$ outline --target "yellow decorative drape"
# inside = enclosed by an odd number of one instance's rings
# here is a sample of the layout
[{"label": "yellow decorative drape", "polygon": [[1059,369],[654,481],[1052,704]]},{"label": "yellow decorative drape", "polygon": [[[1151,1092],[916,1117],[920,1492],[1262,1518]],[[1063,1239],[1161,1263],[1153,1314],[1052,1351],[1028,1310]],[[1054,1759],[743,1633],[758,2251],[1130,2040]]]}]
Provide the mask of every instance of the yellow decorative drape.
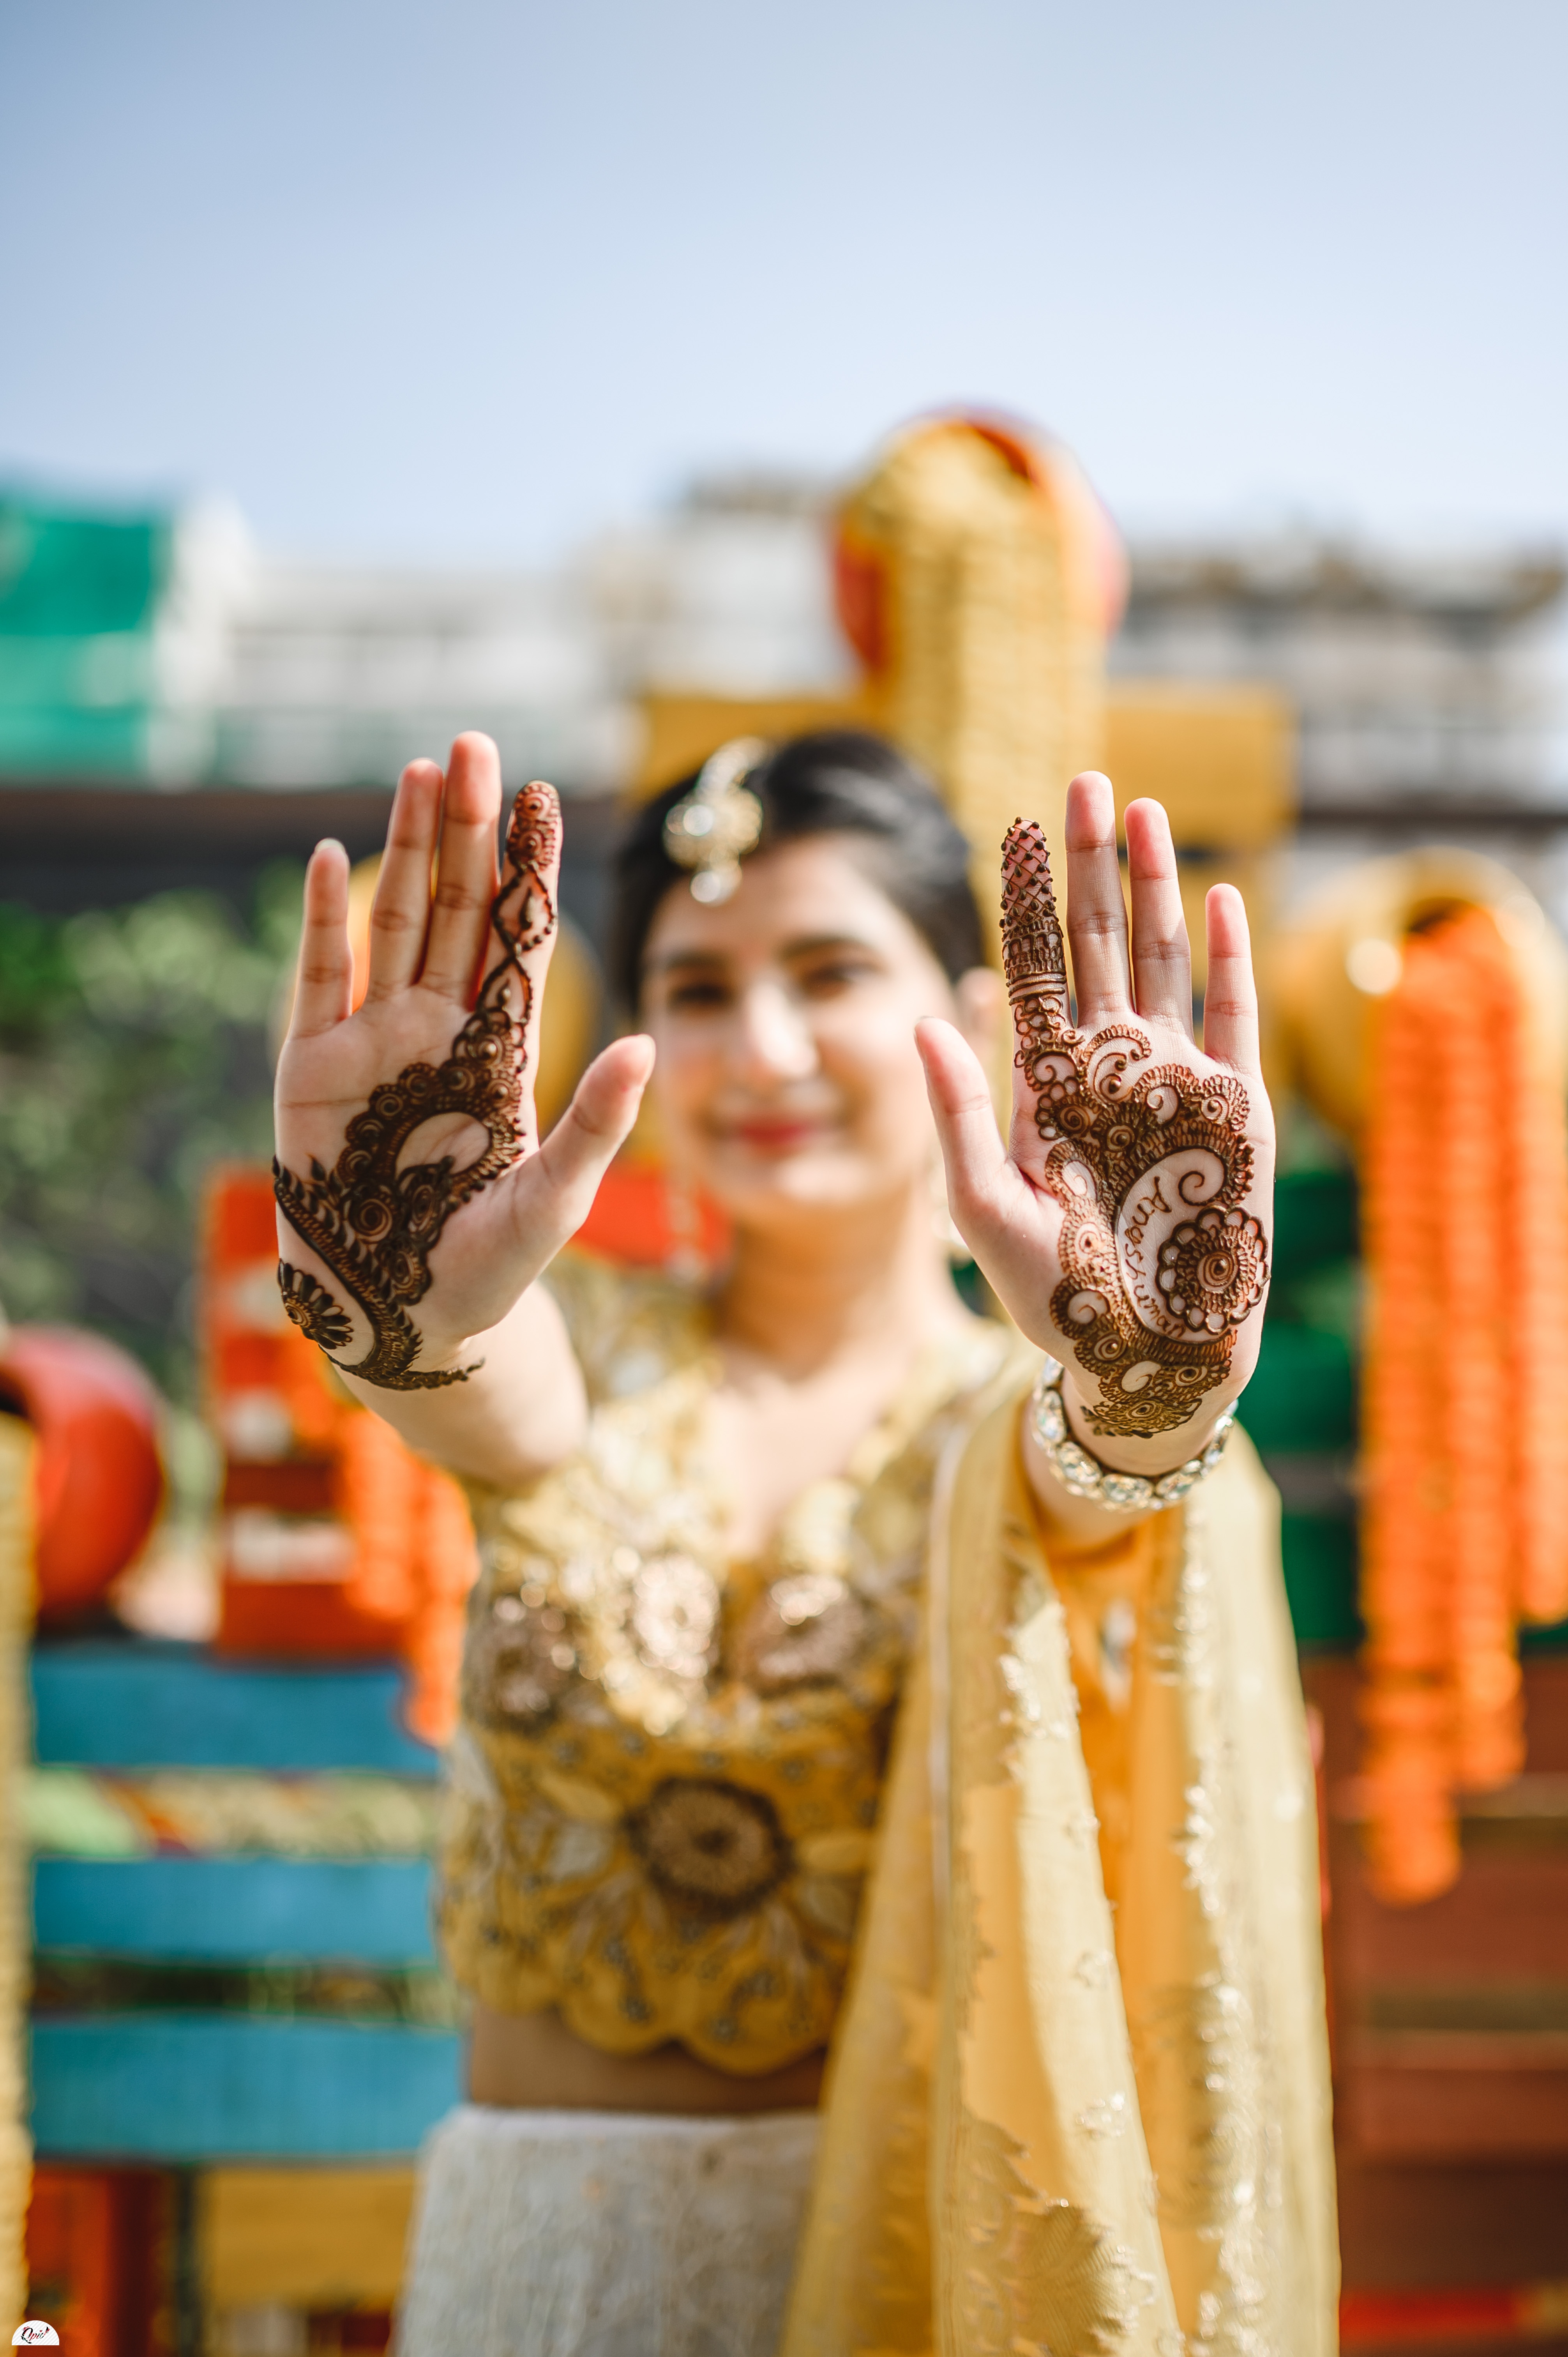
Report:
[{"label": "yellow decorative drape", "polygon": [[[1015,1388],[976,1431],[934,1516],[930,1642],[904,1704],[857,1962],[835,2039],[816,2180],[782,2357],[966,2357],[1049,2349],[1053,2357],[1178,2357],[1186,2351],[1327,2357],[1335,2346],[1337,2273],[1312,1770],[1278,1560],[1277,1500],[1242,1435],[1187,1506],[1150,1520],[1091,1559],[1048,1565],[1018,1457]],[[1074,1636],[1085,1589],[1120,1587],[1137,1625],[1123,1711],[1102,1708]]]},{"label": "yellow decorative drape", "polygon": [[869,668],[865,706],[875,721],[930,772],[976,850],[978,899],[985,910],[994,908],[997,847],[1020,810],[1039,818],[1058,843],[1066,788],[1073,774],[1102,759],[1105,639],[1117,593],[1115,539],[1087,483],[1063,449],[956,416],[923,421],[897,437],[841,510],[839,559],[845,615]]}]

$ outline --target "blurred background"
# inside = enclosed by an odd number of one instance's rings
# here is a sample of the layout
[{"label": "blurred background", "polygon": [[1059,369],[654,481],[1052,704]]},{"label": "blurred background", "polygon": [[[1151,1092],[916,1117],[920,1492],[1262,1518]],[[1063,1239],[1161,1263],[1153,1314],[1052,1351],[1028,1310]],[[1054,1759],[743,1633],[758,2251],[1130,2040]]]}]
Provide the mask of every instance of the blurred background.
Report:
[{"label": "blurred background", "polygon": [[[907,420],[945,411],[1019,419],[1075,452],[1126,551],[1125,607],[1108,643],[1101,752],[1121,792],[1162,794],[1195,876],[1240,881],[1263,946],[1286,1168],[1266,1357],[1241,1412],[1283,1489],[1287,1582],[1321,1740],[1349,2345],[1568,2343],[1568,1609],[1541,1589],[1521,1637],[1526,1749],[1455,1799],[1427,1850],[1378,1817],[1359,1745],[1358,1660],[1368,1599],[1359,1464],[1367,1239],[1357,1183],[1376,1072],[1348,1049],[1434,916],[1491,910],[1552,1042],[1568,1030],[1568,322],[1561,298],[1568,22],[1550,0],[1070,9],[1052,0],[801,0],[787,14],[683,1],[221,7],[0,0],[0,1303],[13,1328],[0,1378],[30,1461],[39,1625],[16,1572],[10,1710],[20,1770],[8,2001],[31,2007],[30,2312],[84,2351],[274,2357],[385,2344],[418,2137],[456,2093],[460,2020],[425,1931],[426,1856],[471,1544],[453,1494],[386,1455],[278,1320],[270,1272],[270,1049],[293,947],[303,858],[323,833],[373,855],[399,765],[476,726],[566,799],[568,972],[552,1006],[562,1084],[612,1018],[597,989],[606,860],[628,795],[677,775],[738,726],[865,709],[870,673],[834,602],[842,503]],[[672,1249],[634,1160],[605,1202],[599,1247],[655,1260]]]}]

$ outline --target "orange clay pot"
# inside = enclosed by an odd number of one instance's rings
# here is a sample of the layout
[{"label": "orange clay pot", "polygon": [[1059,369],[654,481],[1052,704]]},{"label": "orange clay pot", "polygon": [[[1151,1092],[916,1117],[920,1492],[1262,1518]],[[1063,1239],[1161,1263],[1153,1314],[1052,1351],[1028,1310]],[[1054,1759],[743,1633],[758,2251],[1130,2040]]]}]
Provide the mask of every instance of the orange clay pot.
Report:
[{"label": "orange clay pot", "polygon": [[157,1395],[135,1361],[116,1346],[92,1334],[61,1326],[12,1329],[0,1361],[0,1399],[25,1416],[35,1432],[36,1571],[39,1620],[64,1620],[95,1601],[144,1545],[161,1505],[164,1480],[157,1442]]}]

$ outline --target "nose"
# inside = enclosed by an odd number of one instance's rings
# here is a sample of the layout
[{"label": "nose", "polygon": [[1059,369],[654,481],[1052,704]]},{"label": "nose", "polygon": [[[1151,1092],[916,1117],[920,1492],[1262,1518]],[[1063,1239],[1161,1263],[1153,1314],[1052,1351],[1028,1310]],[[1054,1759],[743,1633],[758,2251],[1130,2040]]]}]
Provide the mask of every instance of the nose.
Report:
[{"label": "nose", "polygon": [[741,995],[737,1007],[740,1056],[746,1078],[751,1084],[766,1086],[811,1077],[818,1069],[819,1058],[815,1039],[802,1010],[777,983],[760,979]]}]

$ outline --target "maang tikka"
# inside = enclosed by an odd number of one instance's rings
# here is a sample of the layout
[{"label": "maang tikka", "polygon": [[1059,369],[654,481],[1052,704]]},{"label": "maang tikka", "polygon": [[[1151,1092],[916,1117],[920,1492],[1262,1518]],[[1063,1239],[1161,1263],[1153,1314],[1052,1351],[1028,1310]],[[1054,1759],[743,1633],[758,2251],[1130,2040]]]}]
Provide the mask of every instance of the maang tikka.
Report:
[{"label": "maang tikka", "polygon": [[759,799],[744,782],[773,749],[763,739],[745,737],[724,744],[704,764],[693,787],[667,813],[662,839],[667,855],[678,865],[692,871],[690,888],[693,898],[705,905],[720,905],[732,896],[740,880],[739,858],[756,848],[762,831],[763,813]]}]

